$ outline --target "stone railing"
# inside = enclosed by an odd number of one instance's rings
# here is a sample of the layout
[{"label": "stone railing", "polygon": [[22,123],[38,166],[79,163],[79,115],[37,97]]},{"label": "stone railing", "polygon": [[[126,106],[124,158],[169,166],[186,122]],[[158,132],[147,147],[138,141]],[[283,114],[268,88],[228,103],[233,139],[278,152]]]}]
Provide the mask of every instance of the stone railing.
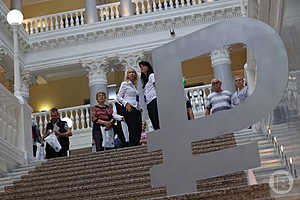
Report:
[{"label": "stone railing", "polygon": [[190,100],[195,118],[200,118],[200,117],[205,115],[205,104],[207,96],[211,93],[211,85],[202,85],[204,86],[200,86],[188,88],[185,89],[185,93]]},{"label": "stone railing", "polygon": [[32,111],[29,105],[19,100],[0,83],[0,171],[6,171],[11,168],[17,165],[24,164],[31,161],[32,157],[32,140],[31,119],[31,115]]},{"label": "stone railing", "polygon": [[[86,24],[85,13],[85,8],[81,9],[65,12],[44,16],[34,18],[24,19],[24,27],[27,33],[32,34],[55,31],[71,27],[75,27],[80,26]],[[201,4],[205,4],[212,3],[217,0],[152,0],[132,0],[133,5],[134,9],[134,15],[143,15],[165,11],[170,10],[179,9],[198,6]],[[113,3],[97,6],[98,14],[98,18],[99,22],[104,22],[117,19],[121,17],[120,8],[120,2]],[[221,1],[227,1],[225,0],[218,0]]]},{"label": "stone railing", "polygon": [[[84,105],[80,106],[72,107],[61,109],[58,110],[59,113],[61,118],[67,117],[71,119],[73,121],[72,132],[76,132],[84,130],[88,130],[91,129],[90,112],[90,105],[88,104],[89,105]],[[35,119],[42,134],[44,134],[47,123],[50,121],[50,111],[46,112],[41,112],[32,114],[32,118]]]}]

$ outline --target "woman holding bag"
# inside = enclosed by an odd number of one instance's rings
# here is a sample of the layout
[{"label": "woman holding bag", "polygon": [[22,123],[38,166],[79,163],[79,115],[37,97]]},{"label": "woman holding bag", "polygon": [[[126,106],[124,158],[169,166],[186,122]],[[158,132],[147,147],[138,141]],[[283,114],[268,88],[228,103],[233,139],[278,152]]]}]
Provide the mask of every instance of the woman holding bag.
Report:
[{"label": "woman holding bag", "polygon": [[113,129],[112,127],[114,122],[113,115],[113,110],[111,105],[105,105],[106,97],[106,93],[104,92],[98,92],[96,95],[96,99],[98,103],[98,105],[93,106],[91,110],[91,113],[93,125],[92,134],[93,132],[93,138],[95,142],[96,147],[96,151],[101,151],[105,149],[109,149],[114,148],[114,134]]},{"label": "woman holding bag", "polygon": [[117,100],[125,107],[125,112],[124,114],[125,120],[128,126],[129,136],[129,146],[135,146],[140,144],[141,133],[142,129],[142,120],[141,111],[139,103],[139,94],[137,88],[137,84],[138,78],[137,73],[134,69],[130,68],[129,68],[125,74],[125,78],[124,82],[122,82],[117,96]]}]

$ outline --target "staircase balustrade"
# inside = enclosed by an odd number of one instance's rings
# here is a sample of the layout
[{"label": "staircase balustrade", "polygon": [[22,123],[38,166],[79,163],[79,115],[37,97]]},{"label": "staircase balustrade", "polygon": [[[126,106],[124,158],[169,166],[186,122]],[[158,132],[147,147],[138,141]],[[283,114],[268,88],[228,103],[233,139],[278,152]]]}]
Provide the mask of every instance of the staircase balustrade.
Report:
[{"label": "staircase balustrade", "polygon": [[[23,23],[24,28],[28,34],[36,34],[40,33],[51,32],[72,27],[77,27],[86,24],[85,15],[85,8],[81,9],[49,15],[32,18],[25,19]],[[133,15],[144,15],[168,10],[185,8],[188,7],[197,6],[201,4],[211,3],[218,0],[154,0],[132,0],[133,6],[135,11]],[[102,5],[97,6],[98,16],[99,22],[104,22],[120,18],[121,17],[120,6],[120,2],[115,2],[117,3],[113,3]]]},{"label": "staircase balustrade", "polygon": [[185,89],[185,93],[190,100],[192,107],[192,108],[194,115],[195,118],[199,118],[205,115],[205,105],[207,96],[211,93],[211,85],[202,85],[204,86],[199,86],[188,88]]},{"label": "staircase balustrade", "polygon": [[11,167],[20,164],[24,164],[32,159],[32,141],[31,116],[32,110],[28,104],[19,100],[9,91],[0,83],[0,171],[7,171]]},{"label": "staircase balustrade", "polygon": [[[79,106],[66,108],[62,109],[58,109],[59,114],[61,119],[65,117],[67,117],[71,119],[73,123],[72,130],[74,132],[78,132],[82,130],[84,130],[91,129],[90,116],[90,105],[88,104],[89,105],[85,105]],[[37,122],[39,129],[42,134],[44,134],[46,127],[47,124],[50,120],[50,111],[46,112],[41,112],[32,114],[32,118]]]}]

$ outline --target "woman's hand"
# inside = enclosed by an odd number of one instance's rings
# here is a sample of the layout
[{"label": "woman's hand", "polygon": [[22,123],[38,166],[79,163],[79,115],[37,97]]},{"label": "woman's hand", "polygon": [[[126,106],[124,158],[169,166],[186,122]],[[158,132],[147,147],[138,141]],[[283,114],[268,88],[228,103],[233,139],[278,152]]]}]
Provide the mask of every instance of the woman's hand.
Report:
[{"label": "woman's hand", "polygon": [[130,112],[131,112],[132,109],[130,104],[128,103],[127,102],[125,106],[127,111]]}]

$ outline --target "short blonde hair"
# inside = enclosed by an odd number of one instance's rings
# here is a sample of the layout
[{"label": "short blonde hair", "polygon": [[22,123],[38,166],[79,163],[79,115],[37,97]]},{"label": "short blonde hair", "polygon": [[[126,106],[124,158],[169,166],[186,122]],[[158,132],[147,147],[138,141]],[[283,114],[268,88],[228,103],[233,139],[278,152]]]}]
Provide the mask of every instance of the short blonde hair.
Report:
[{"label": "short blonde hair", "polygon": [[133,83],[137,88],[138,76],[138,75],[135,69],[131,68],[128,68],[126,72],[125,73],[124,81],[128,82],[129,80],[128,75],[128,71],[131,70],[135,73],[136,77],[135,81]]}]

